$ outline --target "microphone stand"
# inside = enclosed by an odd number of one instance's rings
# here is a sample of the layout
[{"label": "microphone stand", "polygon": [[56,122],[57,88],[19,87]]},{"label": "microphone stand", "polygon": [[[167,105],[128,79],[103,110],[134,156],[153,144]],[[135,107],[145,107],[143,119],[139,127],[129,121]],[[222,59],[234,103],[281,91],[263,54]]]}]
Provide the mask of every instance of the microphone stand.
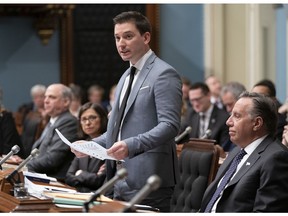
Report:
[{"label": "microphone stand", "polygon": [[85,212],[89,212],[89,204],[94,202],[97,198],[99,198],[101,194],[105,194],[115,183],[117,181],[120,179],[122,179],[127,176],[127,170],[124,168],[121,169],[117,171],[115,176],[107,182],[100,187],[89,199],[88,201],[84,202],[83,207],[84,205],[83,211]]},{"label": "microphone stand", "polygon": [[14,187],[15,184],[17,184],[21,183],[20,175],[18,171],[16,170],[13,171],[13,172],[6,177],[6,179],[11,185],[12,186]]},{"label": "microphone stand", "polygon": [[83,208],[83,212],[88,213],[89,211],[89,204],[94,202],[96,199],[100,197],[101,193],[100,193],[96,191],[93,195],[93,198],[92,199],[85,202],[84,201]]}]

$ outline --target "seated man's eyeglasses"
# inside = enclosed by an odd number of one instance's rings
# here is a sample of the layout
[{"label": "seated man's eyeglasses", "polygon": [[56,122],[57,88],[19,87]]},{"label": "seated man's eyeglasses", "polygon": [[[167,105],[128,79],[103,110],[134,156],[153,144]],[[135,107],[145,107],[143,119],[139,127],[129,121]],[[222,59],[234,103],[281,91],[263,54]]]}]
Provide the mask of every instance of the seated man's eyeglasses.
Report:
[{"label": "seated man's eyeglasses", "polygon": [[203,96],[197,98],[191,99],[190,100],[191,103],[195,102],[199,102],[202,98],[204,98],[205,95],[201,95]]}]

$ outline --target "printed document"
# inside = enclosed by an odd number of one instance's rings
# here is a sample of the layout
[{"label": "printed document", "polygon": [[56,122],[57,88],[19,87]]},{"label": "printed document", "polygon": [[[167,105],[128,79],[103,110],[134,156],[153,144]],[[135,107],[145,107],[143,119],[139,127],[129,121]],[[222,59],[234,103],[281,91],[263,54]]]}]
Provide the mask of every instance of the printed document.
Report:
[{"label": "printed document", "polygon": [[58,129],[55,129],[61,140],[72,148],[80,152],[91,156],[102,160],[108,159],[111,160],[116,160],[115,158],[108,155],[107,153],[107,149],[106,149],[97,143],[93,141],[85,141],[83,140],[80,145],[80,143],[76,144],[77,143],[70,143],[62,134]]}]

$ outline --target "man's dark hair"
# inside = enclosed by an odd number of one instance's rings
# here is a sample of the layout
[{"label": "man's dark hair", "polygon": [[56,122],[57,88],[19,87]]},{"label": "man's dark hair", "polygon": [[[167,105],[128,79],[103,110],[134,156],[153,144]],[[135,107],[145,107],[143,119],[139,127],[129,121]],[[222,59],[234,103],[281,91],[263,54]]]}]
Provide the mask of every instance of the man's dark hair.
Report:
[{"label": "man's dark hair", "polygon": [[193,84],[192,84],[190,88],[190,90],[192,90],[201,89],[203,94],[206,95],[210,92],[209,87],[207,86],[208,85],[202,82],[197,82]]},{"label": "man's dark hair", "polygon": [[152,33],[152,28],[150,23],[147,17],[136,11],[129,11],[127,12],[123,12],[118,15],[115,17],[113,19],[114,26],[117,24],[122,24],[127,22],[131,22],[135,23],[136,28],[138,29],[141,35],[142,35],[147,32]]},{"label": "man's dark hair", "polygon": [[268,94],[270,94],[267,96],[272,97],[276,97],[276,89],[274,84],[271,80],[265,79],[264,79],[260,81],[254,85],[254,87],[259,86],[264,86],[268,88],[269,90]]}]

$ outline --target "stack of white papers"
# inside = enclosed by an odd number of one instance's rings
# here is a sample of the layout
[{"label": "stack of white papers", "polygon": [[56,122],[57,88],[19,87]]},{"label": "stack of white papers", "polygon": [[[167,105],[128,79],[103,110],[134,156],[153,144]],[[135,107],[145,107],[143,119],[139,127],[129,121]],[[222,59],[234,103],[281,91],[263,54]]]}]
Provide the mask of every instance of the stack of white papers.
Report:
[{"label": "stack of white papers", "polygon": [[108,159],[111,160],[116,160],[115,158],[110,156],[107,154],[107,150],[97,143],[93,141],[81,141],[81,143],[70,143],[62,134],[58,129],[55,129],[61,140],[72,148],[80,152],[91,156],[102,160]]}]

